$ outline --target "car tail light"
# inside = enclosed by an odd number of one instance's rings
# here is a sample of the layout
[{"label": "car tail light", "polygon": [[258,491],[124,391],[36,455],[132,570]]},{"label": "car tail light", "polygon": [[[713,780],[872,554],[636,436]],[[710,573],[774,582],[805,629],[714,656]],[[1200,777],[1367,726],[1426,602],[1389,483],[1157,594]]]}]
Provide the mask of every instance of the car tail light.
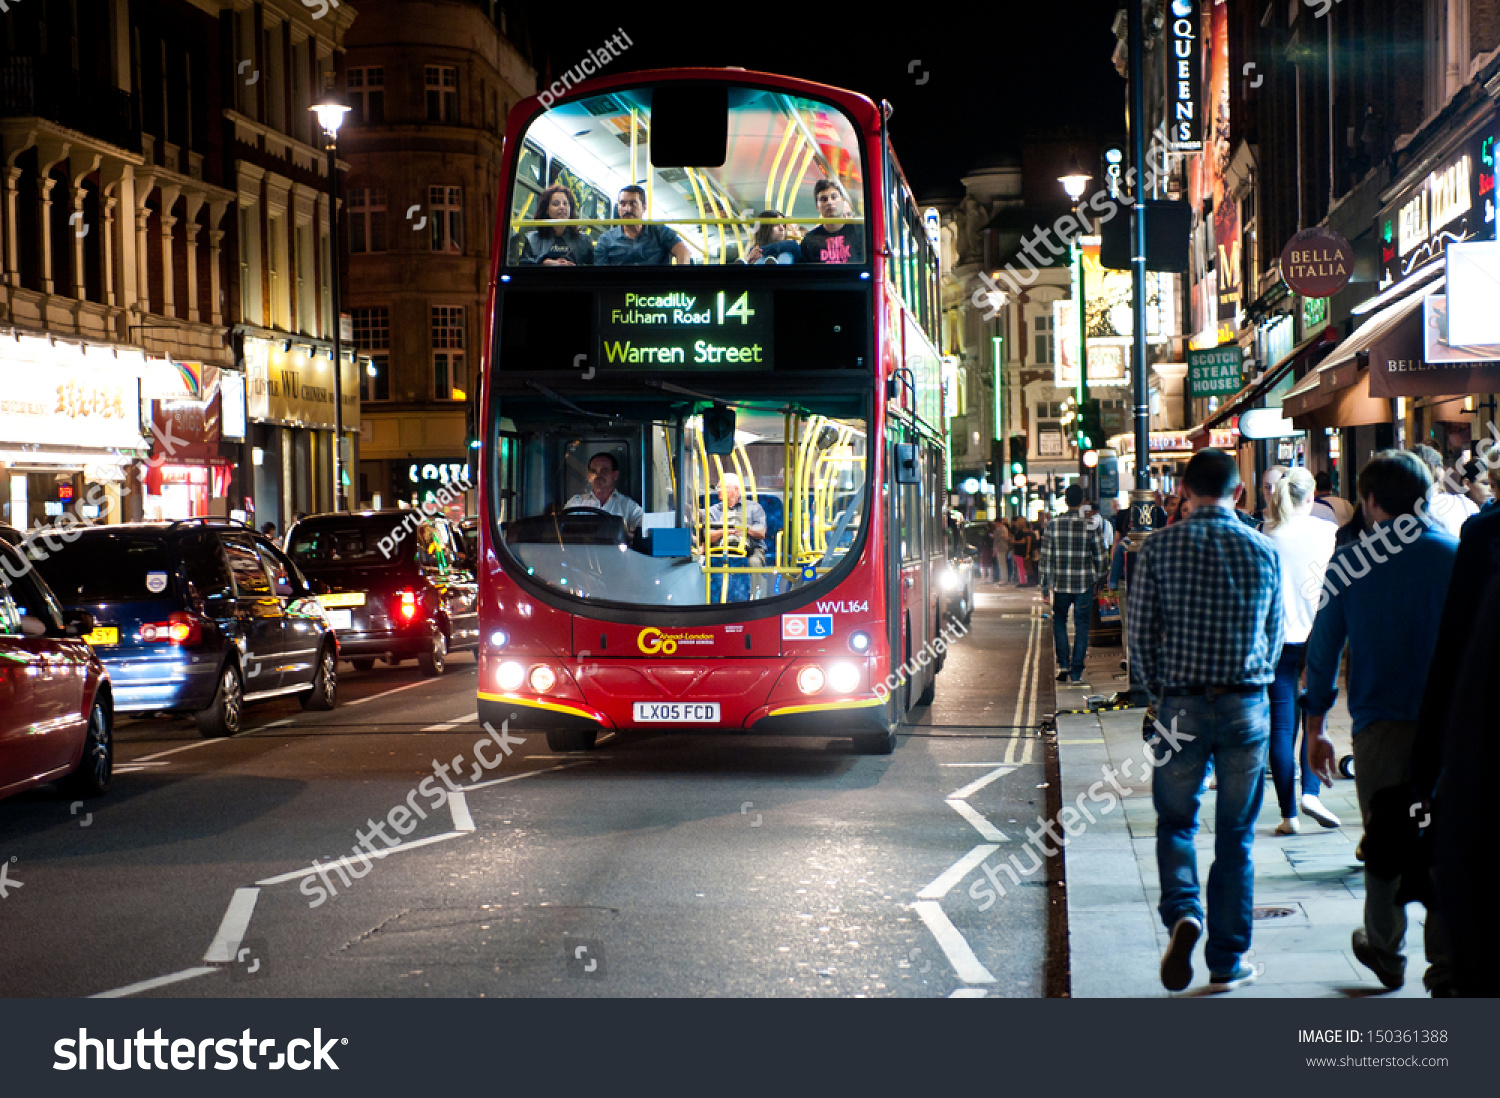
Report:
[{"label": "car tail light", "polygon": [[201,624],[195,616],[182,612],[173,612],[166,621],[142,624],[140,628],[140,640],[150,643],[167,643],[183,645],[198,644],[201,640]]},{"label": "car tail light", "polygon": [[411,621],[417,616],[419,608],[415,591],[409,588],[400,590],[399,597],[398,614],[403,621]]}]

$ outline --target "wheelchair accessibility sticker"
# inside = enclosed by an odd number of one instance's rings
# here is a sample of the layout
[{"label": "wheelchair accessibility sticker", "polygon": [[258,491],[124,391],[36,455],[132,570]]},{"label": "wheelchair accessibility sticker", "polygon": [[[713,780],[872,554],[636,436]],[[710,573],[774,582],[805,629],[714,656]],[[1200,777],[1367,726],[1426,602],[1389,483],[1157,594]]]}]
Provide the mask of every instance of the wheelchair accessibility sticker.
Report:
[{"label": "wheelchair accessibility sticker", "polygon": [[833,635],[833,614],[782,614],[782,640],[810,640],[827,638]]}]

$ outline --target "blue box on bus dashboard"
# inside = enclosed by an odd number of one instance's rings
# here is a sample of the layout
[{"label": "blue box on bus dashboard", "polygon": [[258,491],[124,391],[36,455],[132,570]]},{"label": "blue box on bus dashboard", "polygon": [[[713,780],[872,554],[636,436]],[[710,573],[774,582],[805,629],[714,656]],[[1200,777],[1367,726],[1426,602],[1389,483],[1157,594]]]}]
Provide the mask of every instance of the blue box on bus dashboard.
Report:
[{"label": "blue box on bus dashboard", "polygon": [[648,539],[650,547],[650,554],[654,557],[682,557],[689,556],[691,552],[691,531],[685,527],[659,527],[648,531]]}]

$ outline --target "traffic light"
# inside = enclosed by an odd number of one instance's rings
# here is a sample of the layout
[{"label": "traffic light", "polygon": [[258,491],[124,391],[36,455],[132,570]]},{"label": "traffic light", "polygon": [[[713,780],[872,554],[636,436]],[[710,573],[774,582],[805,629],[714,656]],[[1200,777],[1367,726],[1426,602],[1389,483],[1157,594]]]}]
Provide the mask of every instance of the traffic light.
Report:
[{"label": "traffic light", "polygon": [[[1003,482],[1018,486],[1026,484],[1028,438],[1026,434],[1012,435],[1009,440],[1009,462]],[[1021,478],[1018,483],[1017,477]]]},{"label": "traffic light", "polygon": [[1079,431],[1082,437],[1082,449],[1102,447],[1105,442],[1102,418],[1102,405],[1098,398],[1090,398],[1083,403],[1079,421]]},{"label": "traffic light", "polygon": [[1007,480],[1005,466],[1005,442],[1000,439],[992,439],[991,444],[991,449],[989,465],[989,479],[998,492],[1002,490]]},{"label": "traffic light", "polygon": [[481,431],[479,421],[479,413],[477,395],[468,398],[465,402],[465,437],[468,450],[476,450],[480,448]]}]

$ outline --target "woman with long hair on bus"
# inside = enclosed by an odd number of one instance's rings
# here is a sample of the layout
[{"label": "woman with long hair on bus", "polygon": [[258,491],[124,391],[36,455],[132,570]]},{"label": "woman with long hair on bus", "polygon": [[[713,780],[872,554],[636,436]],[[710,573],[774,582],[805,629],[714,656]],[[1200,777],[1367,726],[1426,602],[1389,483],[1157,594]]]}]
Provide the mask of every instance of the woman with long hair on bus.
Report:
[{"label": "woman with long hair on bus", "polygon": [[788,226],[767,219],[780,219],[784,215],[773,209],[766,209],[755,216],[761,220],[755,232],[751,248],[746,254],[744,261],[751,264],[760,263],[789,264],[795,262],[800,255],[800,244],[790,238]]},{"label": "woman with long hair on bus", "polygon": [[[520,265],[567,266],[594,265],[593,244],[574,226],[540,227],[525,234]],[[538,204],[538,217],[547,220],[570,220],[576,218],[577,203],[570,189],[560,184],[555,184],[543,191]]]},{"label": "woman with long hair on bus", "polygon": [[[1280,556],[1285,639],[1269,695],[1271,723],[1268,758],[1282,818],[1275,831],[1276,835],[1296,834],[1299,829],[1295,791],[1298,713],[1297,700],[1307,644],[1317,612],[1324,574],[1335,547],[1336,527],[1312,514],[1317,482],[1305,468],[1293,467],[1278,479],[1269,499],[1266,529]],[[1301,758],[1302,790],[1300,809],[1326,827],[1338,827],[1341,821],[1319,800],[1321,785],[1308,763],[1306,734],[1304,730]]]}]

